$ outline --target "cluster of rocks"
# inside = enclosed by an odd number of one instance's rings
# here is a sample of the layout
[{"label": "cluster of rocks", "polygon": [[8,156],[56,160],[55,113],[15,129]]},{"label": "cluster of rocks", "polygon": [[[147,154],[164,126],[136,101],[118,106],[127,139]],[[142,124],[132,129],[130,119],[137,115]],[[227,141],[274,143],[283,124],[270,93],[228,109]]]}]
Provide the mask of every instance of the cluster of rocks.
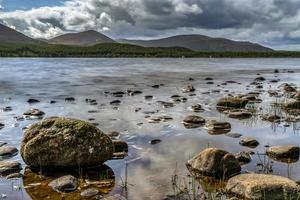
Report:
[{"label": "cluster of rocks", "polygon": [[22,176],[23,175],[19,173],[22,169],[21,165],[19,162],[11,160],[8,159],[10,159],[17,155],[19,151],[18,150],[16,147],[8,145],[7,143],[1,142],[0,143],[0,176],[5,177],[8,179],[17,178]]},{"label": "cluster of rocks", "polygon": [[[249,153],[245,152],[241,152],[235,155],[232,154],[224,150],[216,148],[207,148],[194,157],[186,163],[187,168],[196,179],[200,181],[208,176],[216,179],[227,180],[227,183],[225,189],[228,199],[232,197],[240,199],[273,199],[277,200],[286,199],[296,199],[299,197],[300,187],[296,182],[288,178],[272,175],[259,174],[251,173],[241,174],[241,164],[247,163],[251,161],[251,157]],[[297,152],[299,158],[299,148],[291,147],[275,147],[268,150],[279,156],[286,156],[290,154],[295,155]]]},{"label": "cluster of rocks", "polygon": [[225,97],[218,100],[217,105],[217,109],[221,112],[227,114],[227,115],[229,118],[240,119],[248,119],[252,117],[255,110],[247,109],[246,108],[246,107],[248,103],[261,102],[256,96],[256,94],[249,94],[245,95],[242,95],[230,97]]}]

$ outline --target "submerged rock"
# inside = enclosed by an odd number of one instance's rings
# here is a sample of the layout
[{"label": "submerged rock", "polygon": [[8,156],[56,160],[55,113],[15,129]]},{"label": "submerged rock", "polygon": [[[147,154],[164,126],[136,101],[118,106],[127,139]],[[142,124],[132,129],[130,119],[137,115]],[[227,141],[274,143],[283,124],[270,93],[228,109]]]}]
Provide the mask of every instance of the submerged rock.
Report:
[{"label": "submerged rock", "polygon": [[120,152],[124,152],[128,153],[128,144],[126,142],[122,141],[118,141],[114,140],[113,143],[114,149],[114,153]]},{"label": "submerged rock", "polygon": [[230,133],[226,134],[226,136],[234,138],[239,138],[243,135],[242,134],[236,133]]},{"label": "submerged rock", "polygon": [[194,112],[200,112],[204,110],[200,104],[194,104],[196,105],[192,105],[191,108]]},{"label": "submerged rock", "polygon": [[41,117],[46,114],[42,111],[38,109],[31,109],[22,114],[26,117]]},{"label": "submerged rock", "polygon": [[10,179],[16,179],[24,177],[23,176],[23,174],[19,173],[14,173],[7,175],[5,178],[9,180]]},{"label": "submerged rock", "polygon": [[285,145],[287,146],[277,146],[271,147],[266,150],[266,154],[270,157],[275,159],[276,160],[283,161],[287,161],[294,162],[299,160],[300,149],[299,146],[289,145]]},{"label": "submerged rock", "polygon": [[76,99],[73,97],[66,97],[65,100],[67,102],[74,102]]},{"label": "submerged rock", "polygon": [[87,98],[86,100],[85,98],[86,103],[90,105],[97,105],[98,104],[97,101],[98,100],[92,99]]},{"label": "submerged rock", "polygon": [[294,94],[292,96],[293,99],[300,100],[300,92],[298,92]]},{"label": "submerged rock", "polygon": [[218,134],[225,134],[231,131],[231,124],[227,122],[219,122],[221,121],[210,120],[207,124],[208,133],[211,134],[215,135]]},{"label": "submerged rock", "polygon": [[112,96],[117,97],[123,97],[125,94],[125,92],[121,91],[118,91],[110,93]]},{"label": "submerged rock", "polygon": [[9,106],[7,106],[5,107],[0,109],[4,112],[9,112],[13,110],[13,108]]},{"label": "submerged rock", "polygon": [[156,144],[161,143],[163,141],[159,139],[154,139],[149,142],[149,143],[153,145]]},{"label": "submerged rock", "polygon": [[199,116],[192,115],[188,116],[183,120],[184,127],[185,126],[187,128],[197,128],[204,125],[206,121],[203,117]]},{"label": "submerged rock", "polygon": [[29,99],[26,101],[30,104],[37,103],[41,102],[39,100],[35,99]]},{"label": "submerged rock", "polygon": [[9,158],[14,156],[17,155],[18,151],[18,149],[17,148],[12,146],[8,146],[4,145],[5,146],[1,146],[0,149],[0,159],[3,158]]},{"label": "submerged rock", "polygon": [[283,87],[283,91],[286,92],[293,92],[297,91],[296,88],[295,88],[288,84],[284,84]]},{"label": "submerged rock", "polygon": [[53,168],[63,168],[83,166],[81,167],[92,166],[101,164],[112,157],[113,153],[113,145],[112,140],[95,126],[87,122],[75,119],[54,117],[52,117],[30,126],[26,131],[21,145],[21,154],[25,163],[30,166],[36,167]]},{"label": "submerged rock", "polygon": [[119,100],[115,100],[110,102],[111,105],[115,105],[116,106],[121,104],[121,101]]},{"label": "submerged rock", "polygon": [[256,139],[248,137],[246,138],[242,138],[244,139],[240,140],[239,144],[243,146],[246,146],[252,148],[256,148],[259,144],[259,143]]},{"label": "submerged rock", "polygon": [[254,81],[257,82],[262,82],[266,80],[264,77],[257,77],[257,79],[256,77]]},{"label": "submerged rock", "polygon": [[195,90],[194,86],[190,84],[186,86],[181,90],[186,93],[190,92],[194,92]]},{"label": "submerged rock", "polygon": [[262,116],[262,119],[266,121],[273,122],[280,122],[281,117],[276,115],[264,115],[266,116]]},{"label": "submerged rock", "polygon": [[157,103],[161,104],[164,108],[169,108],[174,107],[174,103],[170,102],[161,101],[157,101]]},{"label": "submerged rock", "polygon": [[113,131],[106,134],[110,137],[110,138],[115,139],[119,137],[120,135],[120,133],[116,131]]},{"label": "submerged rock", "polygon": [[240,152],[236,154],[235,155],[236,159],[238,160],[241,165],[246,164],[250,162],[251,162],[251,157],[249,152],[241,151],[243,152]]},{"label": "submerged rock", "polygon": [[252,117],[252,113],[251,112],[243,111],[232,111],[234,112],[229,112],[228,116],[229,118],[240,119],[248,119]]},{"label": "submerged rock", "polygon": [[283,102],[283,107],[287,109],[300,109],[300,100],[290,99],[292,100],[289,100],[284,103]]},{"label": "submerged rock", "polygon": [[221,98],[217,103],[217,107],[234,108],[245,108],[246,104],[247,106],[248,100],[243,98],[237,97],[224,97],[226,98]]},{"label": "submerged rock", "polygon": [[13,173],[17,173],[21,171],[22,169],[21,164],[19,162],[15,161],[0,161],[0,175],[2,176],[6,176]]},{"label": "submerged rock", "polygon": [[67,175],[56,179],[49,183],[49,185],[54,191],[59,192],[71,192],[77,189],[79,184],[77,179],[73,176],[69,175]]},{"label": "submerged rock", "polygon": [[100,191],[96,188],[90,188],[88,189],[87,189],[83,191],[82,191],[80,195],[83,197],[92,197],[98,194],[99,192]]},{"label": "submerged rock", "polygon": [[272,200],[295,200],[299,198],[300,186],[295,182],[287,178],[279,176],[272,175],[258,174],[243,174],[230,178],[227,184],[226,189],[227,193],[233,196],[238,197],[241,199],[250,199],[257,200],[261,199]]},{"label": "submerged rock", "polygon": [[105,197],[104,196],[103,200],[128,200],[123,196],[120,195],[120,194],[116,194],[111,196]]},{"label": "submerged rock", "polygon": [[171,98],[175,103],[186,102],[187,100],[187,98],[185,97],[183,97],[179,95],[175,95],[171,96]]},{"label": "submerged rock", "polygon": [[241,169],[240,165],[238,161],[235,157],[235,156],[226,151],[216,148],[207,148],[199,153],[199,154],[187,162],[186,165],[189,170],[193,175],[197,177],[202,175],[207,176],[218,178],[226,178],[231,177],[240,173]]},{"label": "submerged rock", "polygon": [[142,91],[136,90],[127,90],[127,94],[130,96],[133,96],[138,95],[144,93]]},{"label": "submerged rock", "polygon": [[152,95],[148,95],[144,97],[146,101],[147,100],[152,100],[153,98],[153,96]]}]

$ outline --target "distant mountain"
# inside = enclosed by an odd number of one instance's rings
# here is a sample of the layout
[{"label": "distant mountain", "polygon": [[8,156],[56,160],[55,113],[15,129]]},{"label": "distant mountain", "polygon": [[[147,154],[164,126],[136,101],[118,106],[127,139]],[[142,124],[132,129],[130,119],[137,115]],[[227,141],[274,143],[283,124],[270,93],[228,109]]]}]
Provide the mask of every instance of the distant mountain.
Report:
[{"label": "distant mountain", "polygon": [[0,23],[0,42],[6,42],[23,43],[37,43],[37,41],[29,37],[28,37],[21,33]]},{"label": "distant mountain", "polygon": [[267,52],[274,51],[271,49],[258,44],[248,42],[240,41],[235,41],[223,38],[212,38],[207,36],[201,35],[179,35],[176,36],[165,38],[154,40],[120,40],[118,42],[138,45],[146,47],[182,47],[190,49],[195,51],[202,52]]},{"label": "distant mountain", "polygon": [[90,30],[88,31],[86,31],[78,33],[71,33],[62,35],[49,40],[48,42],[51,44],[62,44],[66,45],[85,46],[90,46],[101,43],[114,43],[115,41],[108,37],[96,31]]}]

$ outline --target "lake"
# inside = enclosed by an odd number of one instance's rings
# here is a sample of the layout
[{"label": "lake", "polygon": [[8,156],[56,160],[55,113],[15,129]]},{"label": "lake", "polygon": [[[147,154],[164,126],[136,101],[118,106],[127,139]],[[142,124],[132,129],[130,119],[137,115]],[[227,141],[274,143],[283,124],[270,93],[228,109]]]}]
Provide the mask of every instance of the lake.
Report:
[{"label": "lake", "polygon": [[[120,132],[120,140],[126,141],[129,146],[129,154],[125,159],[108,161],[104,163],[114,172],[115,185],[104,196],[119,194],[130,200],[153,199],[158,200],[174,193],[174,186],[171,181],[175,174],[182,185],[189,182],[188,170],[185,165],[186,161],[207,147],[218,147],[233,153],[244,151],[253,151],[252,161],[248,164],[242,166],[242,171],[259,172],[263,170],[258,163],[267,162],[272,165],[272,173],[290,178],[296,181],[300,181],[300,161],[289,164],[269,159],[264,153],[267,145],[271,146],[292,144],[299,145],[300,141],[300,124],[287,122],[273,123],[261,120],[261,115],[274,112],[270,104],[277,99],[268,95],[267,90],[278,90],[283,83],[291,83],[300,86],[300,59],[136,59],[128,58],[106,59],[81,59],[71,58],[65,59],[27,58],[0,58],[0,107],[12,106],[12,112],[1,112],[0,120],[5,126],[0,132],[0,142],[5,142],[19,149],[23,134],[23,128],[39,120],[32,120],[16,121],[15,117],[21,116],[26,111],[31,108],[36,108],[46,112],[45,117],[56,116],[65,116],[93,121],[105,133],[113,131]],[[255,105],[260,113],[249,119],[241,120],[228,118],[225,114],[218,112],[216,108],[216,103],[218,99],[229,94],[244,94],[254,91],[260,91],[260,98],[264,101]],[[232,126],[231,133],[239,133],[246,137],[252,137],[258,140],[260,145],[254,149],[250,149],[239,144],[239,139],[230,137],[224,134],[218,135],[210,135],[204,127],[189,130],[181,123],[184,118],[192,114],[199,115],[207,119],[213,119],[230,122]],[[46,191],[33,179],[30,187],[23,185],[22,179],[8,180],[0,177],[0,198],[11,199],[35,199],[46,198]],[[165,108],[156,101],[171,101],[171,95],[180,95],[187,98],[186,102],[175,103],[175,107]],[[139,90],[144,93],[135,96],[113,97],[107,92],[128,90]],[[263,88],[259,89],[250,84],[259,74],[267,79],[263,84]],[[191,83],[196,89],[193,96],[182,92],[182,88]],[[150,119],[160,116],[169,116],[174,119],[150,124]],[[189,108],[196,103],[203,106],[203,112],[195,113]],[[19,154],[9,159],[20,161],[24,170],[26,166]],[[29,98],[38,99],[41,103],[31,104],[26,103]],[[86,104],[86,98],[97,100],[97,105]],[[119,106],[110,105],[110,102],[118,99],[122,101]],[[161,139],[160,143],[152,145],[148,142],[154,139]],[[75,97],[75,102],[65,102],[65,97]],[[207,77],[213,78],[213,83],[207,84]],[[153,99],[144,99],[148,95],[152,95]],[[157,89],[151,86],[161,84]],[[281,73],[273,73],[276,68]],[[275,79],[280,79],[275,83],[270,83]],[[56,104],[49,104],[52,99]],[[125,179],[127,188],[123,187]],[[226,84],[221,84],[227,81],[231,81]]]}]

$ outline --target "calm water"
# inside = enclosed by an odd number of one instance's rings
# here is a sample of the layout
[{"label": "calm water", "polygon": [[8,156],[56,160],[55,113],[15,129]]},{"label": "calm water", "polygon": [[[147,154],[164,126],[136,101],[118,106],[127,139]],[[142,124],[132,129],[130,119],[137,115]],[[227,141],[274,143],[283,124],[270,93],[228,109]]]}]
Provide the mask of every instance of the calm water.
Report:
[{"label": "calm water", "polygon": [[[259,73],[268,79],[280,79],[280,83],[273,83],[265,82],[264,89],[276,89],[283,83],[293,83],[300,86],[300,59],[17,59],[10,59],[0,58],[0,107],[12,106],[13,112],[0,112],[0,122],[5,124],[5,128],[0,131],[0,141],[19,147],[23,133],[22,128],[34,122],[28,120],[16,122],[13,117],[20,116],[31,107],[41,109],[46,113],[46,117],[53,116],[66,116],[84,119],[95,118],[99,128],[105,132],[118,131],[122,134],[120,138],[129,144],[129,155],[126,159],[105,162],[115,173],[115,186],[110,194],[120,193],[124,194],[121,187],[125,174],[125,162],[129,163],[127,168],[128,176],[128,189],[126,193],[127,198],[131,200],[152,199],[160,199],[173,192],[171,180],[175,172],[184,180],[188,173],[185,166],[186,161],[208,146],[222,148],[234,153],[244,150],[251,150],[239,145],[239,140],[223,135],[208,135],[206,128],[186,129],[181,123],[184,117],[190,114],[195,114],[188,108],[193,104],[198,103],[204,106],[205,111],[199,114],[208,119],[226,120],[232,124],[232,132],[256,138],[261,144],[251,151],[264,153],[266,145],[278,145],[291,144],[300,145],[300,126],[293,124],[289,127],[283,127],[284,123],[275,125],[268,122],[263,122],[258,116],[247,120],[230,119],[215,110],[215,104],[217,99],[230,93],[235,94],[245,93],[257,90],[252,86],[246,88]],[[22,185],[22,180],[8,181],[0,178],[0,194],[5,194],[6,199],[38,199],[28,195]],[[292,178],[300,181],[300,167],[299,162],[290,165],[274,161],[272,173]],[[105,95],[105,91],[124,91],[128,89],[142,90],[144,94],[131,97],[127,96],[120,98],[122,102],[118,109],[114,109],[108,102],[119,99]],[[179,94],[188,98],[188,102],[176,104],[174,108],[164,108],[155,101],[170,101],[170,97],[175,94]],[[158,111],[150,117],[166,115],[173,117],[172,121],[151,124],[145,117],[145,111]],[[257,107],[263,107],[262,113],[271,112],[269,104],[276,99],[269,97],[265,92],[260,96],[264,101]],[[243,166],[243,171],[251,171],[258,172],[257,163],[261,158],[254,154],[251,163]],[[190,96],[181,92],[182,87],[190,83],[196,87],[196,96]],[[98,106],[92,106],[85,103],[86,97],[98,100]],[[25,101],[30,98],[40,99],[41,103],[30,105]],[[66,103],[63,98],[71,96],[76,98],[75,103]],[[215,84],[211,85],[206,84],[205,77],[213,77]],[[230,79],[241,84],[218,85]],[[162,139],[161,143],[154,145],[148,144],[151,139]],[[145,95],[153,95],[154,99],[150,101],[144,99]],[[20,154],[10,160],[17,160],[23,163]],[[158,89],[151,88],[155,84],[165,84]],[[279,69],[282,73],[274,74],[274,69]],[[49,100],[56,100],[57,104],[49,104]],[[194,82],[188,81],[189,77],[195,78]],[[291,69],[296,73],[286,73]],[[141,108],[140,112],[135,112],[136,108]],[[211,92],[220,89],[220,93]]]}]

